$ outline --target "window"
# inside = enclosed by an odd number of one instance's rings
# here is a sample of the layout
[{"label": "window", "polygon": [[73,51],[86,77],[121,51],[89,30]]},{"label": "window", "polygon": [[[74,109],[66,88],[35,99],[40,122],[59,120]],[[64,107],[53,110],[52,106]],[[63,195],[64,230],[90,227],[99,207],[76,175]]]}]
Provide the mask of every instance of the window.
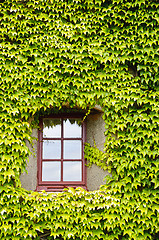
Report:
[{"label": "window", "polygon": [[66,187],[73,186],[71,187],[76,187],[80,186],[86,188],[86,173],[84,157],[85,128],[86,128],[85,124],[82,120],[82,116],[78,115],[65,115],[57,116],[53,116],[45,117],[41,118],[40,123],[39,137],[38,146],[38,183],[37,190],[55,191],[59,191]]}]

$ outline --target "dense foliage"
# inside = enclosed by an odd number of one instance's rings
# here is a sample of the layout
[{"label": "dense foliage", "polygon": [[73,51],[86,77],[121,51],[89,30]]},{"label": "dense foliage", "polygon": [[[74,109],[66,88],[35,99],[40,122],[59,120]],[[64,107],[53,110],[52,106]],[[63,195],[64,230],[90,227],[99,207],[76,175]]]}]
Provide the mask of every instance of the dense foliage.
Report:
[{"label": "dense foliage", "polygon": [[[0,209],[0,236],[1,240],[18,239],[39,239],[38,234],[43,239],[117,239],[154,240],[159,239],[159,160],[158,156],[159,150],[159,75],[158,71],[159,57],[158,47],[159,39],[159,5],[158,0],[147,1],[143,0],[104,0],[1,0],[0,5],[0,73],[1,77],[0,86]],[[79,108],[89,111],[96,103],[101,105],[104,111],[104,118],[106,125],[105,160],[103,154],[101,160],[99,150],[87,147],[86,155],[94,163],[97,158],[97,164],[103,167],[105,162],[112,174],[100,191],[92,192],[87,192],[81,189],[71,189],[61,194],[52,194],[28,192],[21,188],[19,177],[26,167],[26,160],[30,153],[25,141],[32,141],[31,133],[32,127],[37,125],[39,115],[50,111],[59,111],[68,105],[70,109]]]}]

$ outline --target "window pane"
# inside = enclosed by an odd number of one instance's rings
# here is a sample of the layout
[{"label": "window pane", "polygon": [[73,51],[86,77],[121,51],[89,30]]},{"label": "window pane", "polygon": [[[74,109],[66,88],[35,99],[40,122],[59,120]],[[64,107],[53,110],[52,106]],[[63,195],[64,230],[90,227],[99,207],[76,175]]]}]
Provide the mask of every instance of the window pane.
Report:
[{"label": "window pane", "polygon": [[42,181],[60,181],[61,179],[61,162],[57,162],[58,161],[54,162],[43,162],[42,165]]},{"label": "window pane", "polygon": [[75,162],[71,161],[64,161],[63,164],[63,181],[81,181],[82,179],[82,163],[78,161]]},{"label": "window pane", "polygon": [[60,139],[61,135],[61,119],[54,119],[47,118],[43,119],[43,137],[46,138],[57,138],[59,137]]},{"label": "window pane", "polygon": [[61,159],[61,141],[59,140],[44,140],[43,143],[43,159]]},{"label": "window pane", "polygon": [[81,155],[82,143],[80,140],[64,140],[64,150],[63,155],[64,159],[81,159]]},{"label": "window pane", "polygon": [[64,119],[64,137],[66,137],[71,138],[69,137],[76,138],[76,137],[81,138],[82,136],[82,120],[80,119]]}]

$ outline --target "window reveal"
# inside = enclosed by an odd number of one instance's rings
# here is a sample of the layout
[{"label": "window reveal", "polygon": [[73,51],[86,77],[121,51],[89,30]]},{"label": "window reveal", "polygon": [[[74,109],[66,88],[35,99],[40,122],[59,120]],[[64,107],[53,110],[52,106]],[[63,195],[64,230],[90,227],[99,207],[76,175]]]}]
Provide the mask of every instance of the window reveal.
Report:
[{"label": "window reveal", "polygon": [[69,186],[75,187],[80,186],[86,188],[86,173],[84,157],[85,128],[85,123],[83,123],[81,117],[63,116],[59,117],[46,117],[41,119],[40,123],[41,131],[39,131],[38,162],[38,183],[37,190],[55,191],[59,191],[59,190]]}]

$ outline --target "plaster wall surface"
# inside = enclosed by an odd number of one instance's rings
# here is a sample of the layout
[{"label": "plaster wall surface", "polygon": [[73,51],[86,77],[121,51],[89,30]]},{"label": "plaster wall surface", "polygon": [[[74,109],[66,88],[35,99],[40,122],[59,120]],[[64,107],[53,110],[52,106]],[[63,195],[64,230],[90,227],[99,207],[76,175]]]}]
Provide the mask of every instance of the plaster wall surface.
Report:
[{"label": "plaster wall surface", "polygon": [[[99,113],[95,114],[92,114],[87,117],[87,142],[91,144],[91,146],[94,146],[94,142],[99,150],[103,151],[105,140],[105,134],[104,136],[105,128],[105,123],[102,117],[103,115],[103,113]],[[107,174],[108,175],[109,175],[108,171],[105,171],[101,169],[101,168],[94,164],[91,164],[93,165],[89,168],[87,168],[87,187],[89,191],[98,190],[100,186],[101,185],[105,184],[105,181],[103,180]]]},{"label": "plaster wall surface", "polygon": [[[34,140],[33,142],[34,146],[32,149],[32,147],[27,141],[26,145],[27,143],[27,146],[33,154],[29,156],[29,162],[27,162],[27,166],[26,169],[28,173],[25,172],[21,174],[20,180],[21,180],[22,187],[28,190],[35,190],[37,185],[37,140]],[[37,129],[33,129],[32,134],[33,137],[38,138],[38,131]]]},{"label": "plaster wall surface", "polygon": [[[102,151],[104,146],[105,138],[104,131],[105,133],[105,123],[102,117],[102,113],[99,113],[95,114],[90,114],[87,118],[87,142],[91,144],[91,146],[94,146],[94,140],[95,142],[97,147]],[[20,180],[21,178],[22,187],[28,190],[35,190],[37,186],[37,140],[34,140],[34,147],[27,143],[27,145],[32,153],[29,158],[29,162],[27,162],[27,166],[26,171],[27,169],[28,173],[25,172],[21,175]],[[90,168],[87,168],[87,187],[89,191],[95,190],[99,189],[100,185],[104,184],[106,182],[102,180],[105,178],[104,177],[109,174],[108,172],[103,170],[99,167],[97,165],[93,164]],[[38,138],[38,131],[37,129],[33,129],[32,134],[33,137]]]}]

